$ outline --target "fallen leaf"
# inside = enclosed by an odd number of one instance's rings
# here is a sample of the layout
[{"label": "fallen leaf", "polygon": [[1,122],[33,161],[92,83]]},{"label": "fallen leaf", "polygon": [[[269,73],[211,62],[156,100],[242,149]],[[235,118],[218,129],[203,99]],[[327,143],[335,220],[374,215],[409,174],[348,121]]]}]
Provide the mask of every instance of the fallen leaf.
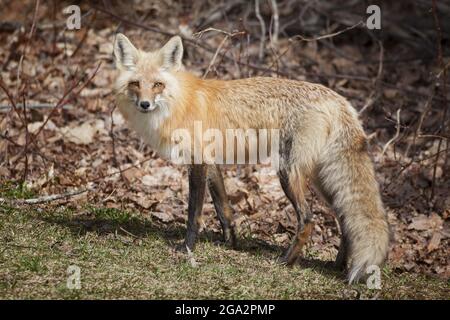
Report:
[{"label": "fallen leaf", "polygon": [[[27,127],[29,132],[30,133],[34,134],[35,133],[41,128],[44,122],[43,121],[39,121],[37,122],[29,123]],[[48,130],[55,130],[56,128],[55,124],[50,120],[46,123],[46,124],[44,128]]]},{"label": "fallen leaf", "polygon": [[151,214],[160,220],[165,223],[170,222],[174,220],[173,216],[164,212],[151,212]]},{"label": "fallen leaf", "polygon": [[443,222],[442,218],[438,215],[434,213],[428,217],[427,215],[422,214],[412,219],[412,223],[408,224],[408,229],[412,229],[421,231],[425,230],[436,229],[442,226]]},{"label": "fallen leaf", "polygon": [[435,250],[439,247],[442,236],[440,232],[434,232],[428,244],[427,249],[428,252],[431,252]]}]

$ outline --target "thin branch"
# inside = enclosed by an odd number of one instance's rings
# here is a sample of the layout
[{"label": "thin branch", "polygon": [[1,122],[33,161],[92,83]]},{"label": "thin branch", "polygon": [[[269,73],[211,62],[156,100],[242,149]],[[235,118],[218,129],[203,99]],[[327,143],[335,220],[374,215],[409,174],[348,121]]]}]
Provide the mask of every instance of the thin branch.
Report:
[{"label": "thin branch", "polygon": [[223,46],[229,37],[230,36],[226,35],[221,42],[209,64],[208,67],[205,72],[203,76],[203,78],[206,78],[211,69],[214,64],[219,52],[220,52]]},{"label": "thin branch", "polygon": [[[67,103],[70,99],[67,99],[67,97],[81,82],[82,78],[75,82],[74,83],[63,95],[51,111],[41,126],[33,137],[34,141],[38,135],[39,135],[46,125],[47,123],[57,110]],[[101,62],[100,62],[90,77],[83,83],[81,85],[79,89],[74,95],[78,95],[96,75],[101,65]]]},{"label": "thin branch", "polygon": [[[436,0],[432,0],[432,11],[435,23],[435,26],[437,35],[438,63],[443,72],[442,83],[442,87],[441,91],[443,96],[442,109],[443,107],[442,116],[442,120],[438,129],[436,133],[440,133],[446,126],[447,110],[448,110],[447,99],[447,83],[446,68],[444,64],[443,56],[442,39],[442,32],[440,20],[437,11],[437,5]],[[434,198],[435,190],[435,183],[438,163],[439,163],[440,152],[442,145],[442,139],[440,139],[438,143],[437,150],[433,172],[431,190],[430,196],[430,200]],[[447,156],[447,151],[444,156],[444,162],[446,162]]]},{"label": "thin branch", "polygon": [[193,34],[193,36],[197,38],[201,38],[205,33],[213,31],[224,34],[225,35],[229,37],[233,37],[238,35],[242,35],[246,33],[245,31],[232,32],[232,33],[220,29],[209,27],[209,28],[202,30]]},{"label": "thin branch", "polygon": [[278,42],[279,30],[279,17],[278,6],[276,0],[270,0],[273,14],[272,13],[273,21],[273,30],[271,27],[271,43],[273,47],[276,47]]},{"label": "thin branch", "polygon": [[397,120],[396,133],[385,145],[382,150],[382,152],[380,156],[380,158],[382,158],[388,147],[399,137],[401,125],[400,120],[400,115],[401,109],[398,109],[396,114]]},{"label": "thin branch", "polygon": [[260,12],[260,7],[259,0],[255,0],[255,14],[260,24],[261,31],[261,35],[259,51],[258,57],[260,62],[263,60],[264,56],[264,52],[266,35],[266,28],[264,20],[261,15]]},{"label": "thin branch", "polygon": [[31,205],[46,203],[58,200],[72,197],[78,195],[82,194],[91,190],[93,189],[91,188],[87,188],[85,189],[77,190],[68,192],[61,194],[57,194],[44,196],[36,198],[26,199],[18,199],[14,200],[2,198],[0,198],[0,203],[4,203],[21,204],[33,204]]},{"label": "thin branch", "polygon": [[6,84],[0,79],[0,88],[3,90],[7,97],[13,109],[19,118],[22,124],[25,125],[25,123],[20,114],[20,112],[10,92],[7,88]]},{"label": "thin branch", "polygon": [[[25,106],[27,110],[34,109],[44,109],[53,108],[55,104],[39,103],[37,104],[31,104],[33,105],[26,104],[26,106]],[[15,107],[12,105],[0,105],[0,113],[3,113],[8,112]],[[73,109],[73,106],[71,105],[65,105],[61,108],[67,110]],[[16,107],[21,108],[23,109],[24,105],[23,104],[17,105],[16,103]]]},{"label": "thin branch", "polygon": [[17,93],[18,91],[19,85],[21,82],[21,78],[23,70],[22,66],[23,66],[24,57],[25,57],[28,51],[29,45],[33,36],[35,29],[37,17],[37,14],[39,9],[40,1],[36,0],[35,4],[35,8],[33,16],[32,24],[28,38],[21,56],[19,62],[17,72]]},{"label": "thin branch", "polygon": [[301,35],[297,35],[289,39],[292,40],[298,40],[302,41],[311,42],[326,39],[334,37],[339,35],[343,33],[353,29],[359,26],[364,25],[364,23],[363,21],[359,21],[359,22],[353,25],[346,28],[333,33],[320,36],[313,38],[308,38]]},{"label": "thin branch", "polygon": [[361,109],[358,114],[361,114],[372,106],[378,99],[381,93],[380,92],[381,83],[383,74],[383,69],[384,49],[383,42],[379,41],[378,42],[380,48],[379,59],[379,65],[378,69],[377,76],[374,81],[374,88],[371,93],[365,104]]}]

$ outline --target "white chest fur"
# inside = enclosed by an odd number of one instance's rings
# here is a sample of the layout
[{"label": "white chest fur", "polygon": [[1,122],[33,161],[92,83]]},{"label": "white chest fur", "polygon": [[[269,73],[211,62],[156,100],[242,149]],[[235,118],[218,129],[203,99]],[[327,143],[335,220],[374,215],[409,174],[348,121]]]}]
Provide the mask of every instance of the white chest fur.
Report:
[{"label": "white chest fur", "polygon": [[153,111],[146,113],[139,112],[135,106],[126,104],[119,104],[119,109],[127,121],[129,127],[138,133],[138,134],[153,150],[157,152],[159,156],[165,159],[170,159],[171,153],[170,145],[162,143],[160,129],[163,123],[169,115],[167,108],[159,106]]}]

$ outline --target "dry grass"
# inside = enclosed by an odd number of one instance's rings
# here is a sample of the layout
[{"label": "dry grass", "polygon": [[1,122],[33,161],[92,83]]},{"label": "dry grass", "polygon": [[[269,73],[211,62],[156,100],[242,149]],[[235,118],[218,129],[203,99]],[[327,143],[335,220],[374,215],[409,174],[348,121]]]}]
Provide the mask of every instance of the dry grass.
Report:
[{"label": "dry grass", "polygon": [[[50,208],[16,208],[2,204],[0,208],[0,299],[121,299],[125,298],[148,299],[261,299],[337,299],[372,298],[389,299],[420,298],[434,299],[438,298],[449,299],[448,282],[415,274],[398,274],[388,268],[383,269],[382,290],[369,290],[364,285],[346,286],[341,274],[333,269],[330,263],[319,260],[314,252],[308,251],[305,260],[292,269],[277,264],[276,259],[283,249],[250,239],[241,240],[240,250],[232,250],[216,243],[218,235],[204,234],[201,239],[195,252],[196,267],[183,255],[172,251],[175,244],[181,241],[184,235],[184,227],[164,226],[135,213],[113,209],[88,207],[76,211],[63,206]],[[67,269],[71,264],[81,267],[81,290],[71,290],[66,287]]]}]

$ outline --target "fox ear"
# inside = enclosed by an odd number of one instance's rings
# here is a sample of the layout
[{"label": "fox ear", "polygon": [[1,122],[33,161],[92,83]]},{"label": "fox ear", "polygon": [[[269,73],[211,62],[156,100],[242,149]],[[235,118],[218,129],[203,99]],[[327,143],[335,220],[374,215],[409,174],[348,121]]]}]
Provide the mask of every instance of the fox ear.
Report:
[{"label": "fox ear", "polygon": [[114,45],[114,53],[116,64],[119,68],[131,69],[135,67],[137,61],[138,55],[138,51],[126,36],[120,33],[116,37]]},{"label": "fox ear", "polygon": [[160,50],[162,57],[162,63],[164,68],[178,70],[180,69],[182,65],[183,47],[182,40],[180,36],[173,36]]}]

